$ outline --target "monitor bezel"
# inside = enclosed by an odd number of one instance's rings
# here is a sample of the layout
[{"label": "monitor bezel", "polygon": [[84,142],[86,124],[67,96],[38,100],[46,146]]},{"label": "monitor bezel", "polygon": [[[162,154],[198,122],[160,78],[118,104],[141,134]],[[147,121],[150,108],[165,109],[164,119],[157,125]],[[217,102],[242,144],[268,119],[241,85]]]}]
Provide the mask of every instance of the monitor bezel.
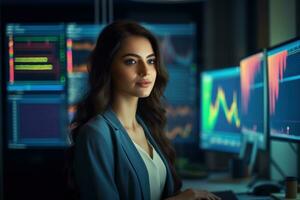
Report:
[{"label": "monitor bezel", "polygon": [[268,53],[273,50],[284,46],[295,42],[298,41],[300,41],[300,37],[294,37],[294,38],[287,40],[272,46],[268,48],[267,47],[267,52],[266,56],[267,60],[266,59],[267,64],[267,68],[266,66],[267,72],[267,99],[268,99],[267,103],[268,111],[267,115],[268,119],[268,132],[270,140],[282,141],[285,142],[300,143],[300,136],[299,139],[285,138],[272,135],[270,130],[271,120],[270,122],[269,105],[269,77],[268,72],[269,68],[268,59]]},{"label": "monitor bezel", "polygon": [[233,70],[235,69],[239,71],[240,74],[240,66],[236,65],[231,65],[233,66],[222,67],[215,69],[209,69],[200,71],[199,86],[200,84],[199,91],[200,95],[199,96],[199,103],[198,101],[199,109],[199,148],[208,152],[219,152],[231,154],[239,155],[242,147],[242,139],[241,132],[239,133],[240,135],[240,144],[239,151],[236,151],[238,152],[228,150],[212,148],[207,148],[203,147],[202,142],[202,136],[203,132],[202,127],[203,127],[202,122],[202,77],[204,73],[211,73],[225,71]]},{"label": "monitor bezel", "polygon": [[[70,147],[69,142],[66,142],[66,145],[42,145],[44,144],[36,145],[25,145],[19,148],[10,147],[9,135],[10,137],[9,126],[9,121],[8,117],[4,117],[3,127],[4,126],[3,142],[4,154],[8,154],[11,152],[29,150],[51,150],[49,151],[57,150],[66,149]],[[2,41],[4,49],[8,49],[8,39],[9,35],[7,32],[7,27],[11,26],[15,27],[20,26],[18,27],[29,26],[35,26],[37,27],[42,26],[57,27],[61,27],[64,33],[64,48],[66,52],[66,23],[48,22],[43,23],[39,22],[13,22],[9,21],[4,24]],[[3,113],[7,113],[9,110],[8,106],[9,102],[8,98],[10,95],[15,93],[17,94],[20,92],[9,92],[7,88],[9,80],[9,70],[8,66],[9,62],[8,60],[9,56],[9,51],[3,51],[4,57],[2,62],[3,64],[3,76],[2,74],[3,82],[3,89],[4,93],[3,98]],[[66,79],[67,72],[66,68],[60,73],[64,73]],[[64,90],[68,88],[67,81],[64,84]],[[38,91],[39,94],[44,94],[43,91]],[[65,130],[68,131],[68,127],[66,126]],[[64,65],[66,65],[66,60],[64,60]],[[24,95],[28,92],[24,91]],[[6,114],[2,116],[7,116]]]},{"label": "monitor bezel", "polygon": [[243,57],[240,61],[240,63],[244,60],[251,57],[262,53],[263,55],[263,66],[264,78],[263,82],[264,86],[263,91],[263,110],[264,128],[264,132],[262,133],[264,136],[264,140],[263,144],[259,143],[257,143],[257,140],[253,141],[250,141],[246,138],[245,142],[244,139],[244,135],[241,129],[241,133],[243,138],[242,137],[243,142],[242,145],[249,143],[255,144],[256,148],[260,150],[266,151],[268,148],[269,132],[268,127],[269,129],[269,120],[268,115],[269,109],[268,111],[269,106],[268,101],[268,80],[267,61],[267,49],[266,48],[260,49],[259,50],[252,53],[247,56]]}]

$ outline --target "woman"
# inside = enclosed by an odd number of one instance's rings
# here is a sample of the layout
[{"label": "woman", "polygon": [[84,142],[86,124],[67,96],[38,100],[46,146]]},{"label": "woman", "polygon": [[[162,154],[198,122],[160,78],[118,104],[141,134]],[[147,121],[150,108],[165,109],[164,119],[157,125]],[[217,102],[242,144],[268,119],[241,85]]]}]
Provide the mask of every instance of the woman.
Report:
[{"label": "woman", "polygon": [[73,150],[74,159],[73,159],[75,179],[80,192],[80,199],[128,199],[132,200],[147,199],[151,200],[164,199],[218,199],[214,195],[205,191],[188,190],[180,192],[181,183],[174,169],[175,153],[163,133],[166,122],[165,110],[161,100],[167,81],[167,75],[161,64],[159,50],[157,42],[152,34],[137,23],[125,21],[119,21],[108,25],[99,36],[96,46],[91,55],[89,67],[89,80],[90,90],[86,97],[78,106],[78,110],[72,123],[72,135],[74,143]]}]

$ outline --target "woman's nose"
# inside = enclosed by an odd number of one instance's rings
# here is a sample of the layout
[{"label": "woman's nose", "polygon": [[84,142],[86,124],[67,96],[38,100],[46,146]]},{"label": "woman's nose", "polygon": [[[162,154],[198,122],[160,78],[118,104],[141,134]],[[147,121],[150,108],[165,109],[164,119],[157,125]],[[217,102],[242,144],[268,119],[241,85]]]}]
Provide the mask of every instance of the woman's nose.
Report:
[{"label": "woman's nose", "polygon": [[147,75],[148,71],[148,67],[147,63],[143,62],[145,61],[140,61],[139,68],[138,70],[140,71],[138,71],[139,75],[143,75],[143,76]]}]

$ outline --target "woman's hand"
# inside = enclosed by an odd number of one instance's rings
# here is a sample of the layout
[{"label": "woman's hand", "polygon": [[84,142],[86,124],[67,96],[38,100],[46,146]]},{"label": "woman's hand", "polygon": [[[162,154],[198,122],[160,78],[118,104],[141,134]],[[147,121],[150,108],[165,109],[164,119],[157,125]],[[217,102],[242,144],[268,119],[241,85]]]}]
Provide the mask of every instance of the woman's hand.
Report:
[{"label": "woman's hand", "polygon": [[188,189],[186,190],[181,192],[175,196],[171,197],[165,200],[218,200],[222,199],[213,194],[207,191],[203,190]]}]

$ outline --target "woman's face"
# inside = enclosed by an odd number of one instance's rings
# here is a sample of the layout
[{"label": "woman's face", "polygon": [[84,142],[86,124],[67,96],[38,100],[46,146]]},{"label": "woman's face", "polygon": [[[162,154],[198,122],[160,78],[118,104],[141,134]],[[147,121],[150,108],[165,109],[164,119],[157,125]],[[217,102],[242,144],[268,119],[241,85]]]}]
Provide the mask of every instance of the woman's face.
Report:
[{"label": "woman's face", "polygon": [[114,93],[118,95],[138,97],[147,97],[149,96],[154,85],[157,73],[156,70],[156,58],[152,46],[150,42],[147,38],[139,36],[130,36],[123,41],[119,50],[115,56],[112,63],[112,78],[114,90]]}]

